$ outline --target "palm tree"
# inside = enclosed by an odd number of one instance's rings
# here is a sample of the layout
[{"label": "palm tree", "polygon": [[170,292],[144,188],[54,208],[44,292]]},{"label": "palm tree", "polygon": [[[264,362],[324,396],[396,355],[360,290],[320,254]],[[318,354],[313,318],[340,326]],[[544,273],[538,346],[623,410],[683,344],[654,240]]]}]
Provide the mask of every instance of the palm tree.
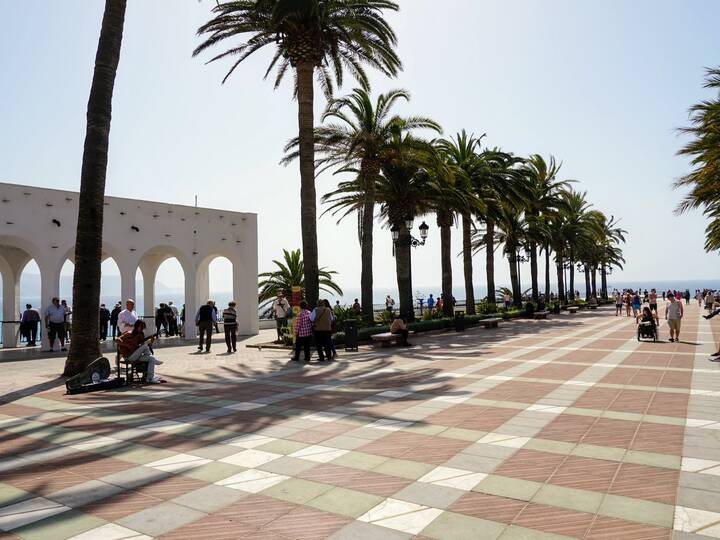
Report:
[{"label": "palm tree", "polygon": [[677,208],[676,213],[682,213],[692,209],[703,208],[703,213],[711,220],[706,229],[706,238],[705,247],[706,251],[720,251],[720,67],[707,70],[704,87],[718,92],[713,99],[703,101],[690,108],[690,127],[680,130],[693,138],[678,152],[681,155],[690,157],[693,170],[675,183],[675,187],[689,187],[690,191]]},{"label": "palm tree", "polygon": [[[480,177],[484,171],[483,162],[478,155],[477,151],[483,136],[476,138],[472,133],[469,137],[464,130],[453,138],[438,140],[438,147],[446,160],[454,170],[455,176],[455,188],[462,193],[461,206],[458,210],[462,224],[462,249],[465,292],[465,299],[466,312],[471,315],[475,314],[475,298],[473,282],[472,242],[474,225],[473,220],[473,212],[484,207],[481,200],[476,196],[475,187],[480,181]],[[443,305],[447,305],[446,299]]]},{"label": "palm tree", "polygon": [[547,162],[542,156],[535,154],[526,159],[521,170],[526,179],[525,185],[528,195],[524,198],[527,221],[528,244],[530,255],[532,300],[537,301],[539,297],[537,249],[539,244],[546,251],[546,294],[549,287],[549,274],[547,269],[549,258],[548,248],[547,219],[548,215],[556,211],[559,204],[559,191],[568,186],[570,182],[558,180],[557,176],[561,167],[551,155]]},{"label": "palm tree", "polygon": [[520,250],[527,245],[527,225],[524,215],[522,211],[518,211],[516,206],[509,202],[500,205],[497,224],[498,228],[497,238],[498,242],[504,245],[503,252],[508,261],[510,273],[512,290],[513,302],[516,306],[522,306],[522,293],[519,279],[517,258]]},{"label": "palm tree", "polygon": [[522,193],[521,184],[522,176],[518,174],[517,166],[522,163],[521,159],[495,148],[482,151],[478,156],[480,172],[474,178],[474,192],[477,199],[476,217],[484,225],[474,233],[472,245],[474,252],[485,248],[486,256],[486,269],[487,303],[496,304],[496,291],[494,275],[494,252],[497,244],[496,231],[496,224],[501,213],[502,202],[506,201],[518,205],[522,199]]},{"label": "palm tree", "polygon": [[[319,174],[328,168],[339,167],[337,173],[357,171],[358,180],[363,183],[364,205],[357,210],[361,252],[361,303],[365,317],[371,321],[373,317],[373,235],[375,204],[374,186],[379,177],[382,163],[387,157],[393,138],[396,134],[405,134],[417,129],[429,129],[441,132],[440,125],[429,118],[390,116],[393,105],[400,99],[409,100],[410,96],[406,90],[393,90],[378,96],[374,104],[368,90],[364,88],[356,88],[350,95],[329,101],[321,122],[334,121],[315,129],[315,148],[319,157],[316,162]],[[286,163],[298,156],[298,142],[296,138],[288,144],[285,151],[290,152],[282,162]]]},{"label": "palm tree", "polygon": [[235,0],[217,4],[213,9],[214,17],[198,29],[198,34],[208,34],[207,39],[193,51],[193,56],[228,39],[233,40],[244,34],[249,35],[245,41],[211,58],[210,62],[230,57],[234,60],[223,82],[230,76],[241,62],[257,51],[267,46],[276,47],[265,77],[276,67],[275,87],[278,87],[289,70],[295,71],[295,92],[298,102],[298,131],[301,186],[301,222],[303,249],[307,280],[307,300],[312,307],[317,303],[319,291],[314,142],[314,75],[318,77],[321,87],[329,99],[336,83],[341,87],[345,68],[365,87],[368,83],[363,64],[367,64],[390,76],[395,76],[401,67],[401,63],[395,51],[396,35],[383,16],[383,10],[398,11],[398,5],[392,0]]},{"label": "palm tree", "polygon": [[[282,292],[287,298],[291,298],[293,287],[305,288],[305,274],[301,251],[299,249],[291,251],[283,250],[283,261],[273,260],[276,270],[258,274],[261,279],[258,285],[259,290],[258,299],[261,308],[272,302],[278,292]],[[319,268],[319,282],[321,291],[342,295],[343,291],[334,281],[335,271]]]},{"label": "palm tree", "polygon": [[[437,169],[438,156],[432,144],[424,139],[408,134],[395,133],[381,166],[381,174],[376,180],[374,189],[376,202],[380,205],[380,217],[392,231],[394,236],[394,250],[396,265],[400,315],[410,321],[414,320],[411,266],[411,250],[412,244],[408,223],[416,218],[432,211],[431,198],[438,191],[436,175],[427,172]],[[329,204],[329,211],[343,211],[347,214],[361,209],[365,202],[365,186],[358,177],[352,180],[339,183],[336,190],[324,196],[323,201]]]},{"label": "palm tree", "polygon": [[609,268],[616,267],[622,269],[625,261],[619,244],[625,242],[625,237],[626,231],[618,226],[619,222],[612,215],[609,219],[604,214],[600,214],[598,226],[600,233],[597,239],[597,253],[596,268],[600,268],[601,280],[601,294],[602,298],[607,299],[608,295],[607,288],[607,274]]},{"label": "palm tree", "polygon": [[100,356],[98,317],[98,308],[100,301],[103,220],[104,216],[104,201],[113,92],[115,79],[120,56],[126,6],[126,0],[106,0],[95,62],[93,77],[87,109],[87,124],[81,172],[81,181],[75,251],[75,269],[73,279],[73,300],[74,306],[71,347],[64,369],[64,375],[72,376],[86,368],[89,363]]}]

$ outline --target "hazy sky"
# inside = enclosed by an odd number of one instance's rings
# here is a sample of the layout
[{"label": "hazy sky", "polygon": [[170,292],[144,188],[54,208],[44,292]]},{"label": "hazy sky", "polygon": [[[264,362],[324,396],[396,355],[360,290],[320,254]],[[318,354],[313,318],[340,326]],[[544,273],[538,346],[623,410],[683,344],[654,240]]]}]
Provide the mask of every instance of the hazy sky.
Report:
[{"label": "hazy sky", "polygon": [[[395,81],[373,75],[373,91],[399,87],[410,90],[413,100],[400,112],[427,115],[442,123],[448,136],[461,129],[487,134],[486,143],[522,155],[538,153],[563,161],[562,177],[576,179],[596,207],[621,219],[630,236],[625,249],[627,264],[622,280],[713,278],[716,256],[703,253],[704,218],[697,213],[676,218],[672,212],[682,194],[670,188],[674,179],[688,170],[686,161],[674,155],[683,142],[674,129],[687,122],[687,107],[709,95],[702,89],[703,68],[720,64],[720,3],[715,0],[443,0],[401,0],[401,13],[389,17],[398,34],[404,70]],[[271,51],[259,53],[241,66],[224,86],[219,83],[228,64],[204,65],[204,59],[190,57],[199,40],[194,31],[209,18],[213,0],[129,0],[113,107],[107,191],[109,195],[191,204],[197,193],[200,206],[259,213],[259,268],[266,271],[284,248],[300,247],[298,166],[280,167],[283,144],[296,133],[296,106],[288,83],[277,91],[262,77]],[[32,1],[0,0],[0,181],[78,190],[85,124],[85,113],[104,2],[98,0]],[[318,226],[320,264],[339,271],[341,286],[359,287],[359,250],[354,219],[337,226],[334,218],[325,215]],[[439,234],[432,217],[426,218],[431,228],[427,245],[413,252],[414,284],[440,286]],[[396,283],[389,231],[375,229],[375,284],[386,287]],[[328,192],[338,179],[326,173],[318,182],[318,195]],[[170,285],[181,283],[182,277],[170,268],[158,278]],[[483,254],[476,259],[475,280],[479,286],[485,282]],[[498,282],[507,282],[507,263],[497,260]],[[461,260],[454,260],[456,284],[462,283]],[[459,234],[454,234],[454,254],[460,251]],[[325,107],[321,94],[317,102],[318,113]]]}]

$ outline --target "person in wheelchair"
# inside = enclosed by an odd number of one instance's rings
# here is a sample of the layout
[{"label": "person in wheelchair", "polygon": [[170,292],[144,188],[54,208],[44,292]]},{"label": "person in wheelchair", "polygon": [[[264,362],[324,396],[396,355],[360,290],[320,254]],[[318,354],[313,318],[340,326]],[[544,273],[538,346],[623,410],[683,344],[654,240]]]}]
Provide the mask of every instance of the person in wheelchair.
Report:
[{"label": "person in wheelchair", "polygon": [[656,317],[650,309],[649,306],[645,306],[637,318],[638,330],[638,339],[643,338],[648,338],[657,339],[658,337],[657,329],[658,325],[656,319]]},{"label": "person in wheelchair", "polygon": [[142,319],[138,319],[134,324],[131,332],[127,332],[121,335],[116,341],[118,350],[123,357],[130,362],[147,362],[146,379],[150,384],[155,384],[165,382],[160,378],[155,375],[155,366],[163,364],[163,362],[154,356],[151,346],[155,339],[155,335],[145,337],[144,332],[146,324]]}]

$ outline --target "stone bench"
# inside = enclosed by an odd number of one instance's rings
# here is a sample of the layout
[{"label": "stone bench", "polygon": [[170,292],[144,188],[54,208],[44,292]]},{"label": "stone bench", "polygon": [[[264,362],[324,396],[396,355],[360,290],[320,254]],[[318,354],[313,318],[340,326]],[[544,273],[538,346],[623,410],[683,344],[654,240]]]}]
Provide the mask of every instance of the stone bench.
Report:
[{"label": "stone bench", "polygon": [[538,320],[543,319],[547,319],[550,312],[546,311],[535,311],[533,317]]},{"label": "stone bench", "polygon": [[593,303],[589,304],[589,309],[594,310],[598,309],[598,304],[591,304]]},{"label": "stone bench", "polygon": [[574,314],[578,312],[578,306],[569,306],[567,309],[570,314]]},{"label": "stone bench", "polygon": [[[371,335],[371,340],[374,342],[380,343],[382,347],[386,347],[394,343],[398,343],[402,338],[402,334],[393,334],[389,332],[382,333]],[[409,331],[408,338],[416,333],[413,331]]]},{"label": "stone bench", "polygon": [[496,328],[498,327],[498,323],[503,319],[499,318],[490,318],[488,319],[484,319],[480,321],[480,325],[481,324],[486,328]]}]

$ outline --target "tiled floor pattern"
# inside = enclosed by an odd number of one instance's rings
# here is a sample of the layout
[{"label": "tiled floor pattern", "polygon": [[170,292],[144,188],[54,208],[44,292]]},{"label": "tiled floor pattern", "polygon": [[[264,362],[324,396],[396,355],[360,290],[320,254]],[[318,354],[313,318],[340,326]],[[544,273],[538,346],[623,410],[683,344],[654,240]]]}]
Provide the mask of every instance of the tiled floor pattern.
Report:
[{"label": "tiled floor pattern", "polygon": [[241,538],[253,539],[572,538],[655,539],[720,537],[720,368],[706,359],[713,346],[713,326],[691,305],[682,329],[685,343],[637,343],[634,323],[603,311],[542,321],[511,323],[498,330],[474,330],[465,335],[444,334],[417,338],[421,346],[403,351],[363,349],[332,366],[288,366],[280,353],[268,353],[268,369],[188,374],[165,385],[71,398],[54,389],[0,405],[0,538],[40,539]]}]

